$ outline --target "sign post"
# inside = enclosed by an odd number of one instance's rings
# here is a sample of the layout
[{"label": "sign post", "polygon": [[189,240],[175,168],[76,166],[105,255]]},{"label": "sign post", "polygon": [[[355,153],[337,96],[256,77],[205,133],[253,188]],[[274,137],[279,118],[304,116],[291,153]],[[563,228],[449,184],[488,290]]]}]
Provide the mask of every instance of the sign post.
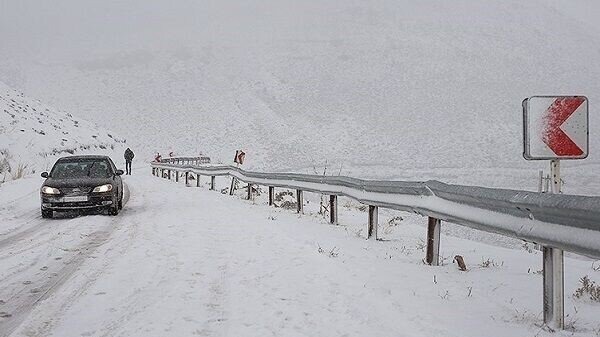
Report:
[{"label": "sign post", "polygon": [[[550,193],[562,194],[562,184],[560,168],[560,160],[585,159],[588,155],[589,137],[588,118],[588,99],[583,96],[534,96],[523,100],[524,136],[524,146],[523,155],[526,160],[550,160]],[[564,251],[553,247],[543,246],[543,299],[544,321],[551,328],[564,329]],[[543,172],[539,175],[543,180]],[[542,185],[540,179],[540,191]]]},{"label": "sign post", "polygon": [[[238,169],[240,165],[243,164],[245,157],[245,152],[241,150],[236,150],[236,153],[234,159],[235,164],[236,162],[236,167],[238,167]],[[232,195],[234,194],[236,178],[234,177],[232,177],[230,189],[230,193],[228,194]]]}]

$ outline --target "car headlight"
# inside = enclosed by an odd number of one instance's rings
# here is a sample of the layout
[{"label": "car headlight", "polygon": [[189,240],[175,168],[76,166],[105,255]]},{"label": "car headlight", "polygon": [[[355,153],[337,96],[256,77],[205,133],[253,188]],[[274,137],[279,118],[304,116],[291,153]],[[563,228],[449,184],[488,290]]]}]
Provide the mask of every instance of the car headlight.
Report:
[{"label": "car headlight", "polygon": [[45,194],[52,195],[56,195],[60,194],[60,190],[59,189],[47,186],[43,186],[41,190],[42,193]]},{"label": "car headlight", "polygon": [[112,191],[113,187],[114,186],[110,184],[106,184],[104,185],[98,186],[93,189],[93,192],[96,193],[100,193]]}]

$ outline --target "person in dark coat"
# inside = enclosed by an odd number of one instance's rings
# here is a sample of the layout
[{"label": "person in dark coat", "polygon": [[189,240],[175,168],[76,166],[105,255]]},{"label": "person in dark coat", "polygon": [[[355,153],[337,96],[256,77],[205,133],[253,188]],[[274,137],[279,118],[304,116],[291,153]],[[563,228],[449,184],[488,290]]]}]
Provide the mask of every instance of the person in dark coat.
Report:
[{"label": "person in dark coat", "polygon": [[125,151],[124,156],[126,163],[126,173],[127,175],[131,175],[131,166],[134,155],[133,151],[129,148],[128,147]]}]

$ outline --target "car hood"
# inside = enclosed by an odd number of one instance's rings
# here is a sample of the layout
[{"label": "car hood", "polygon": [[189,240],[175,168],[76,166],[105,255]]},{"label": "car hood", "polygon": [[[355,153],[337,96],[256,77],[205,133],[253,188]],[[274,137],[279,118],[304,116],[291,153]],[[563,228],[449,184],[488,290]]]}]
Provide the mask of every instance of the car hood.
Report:
[{"label": "car hood", "polygon": [[56,188],[67,187],[94,187],[106,184],[114,183],[113,178],[84,178],[62,179],[56,179],[50,177],[45,180],[44,185],[47,186]]}]

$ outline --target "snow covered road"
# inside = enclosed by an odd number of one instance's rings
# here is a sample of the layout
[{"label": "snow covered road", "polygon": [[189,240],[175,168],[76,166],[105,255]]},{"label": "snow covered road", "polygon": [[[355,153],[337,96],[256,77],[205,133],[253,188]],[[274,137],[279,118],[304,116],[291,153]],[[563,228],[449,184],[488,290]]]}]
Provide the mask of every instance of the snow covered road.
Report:
[{"label": "snow covered road", "polygon": [[[0,335],[4,336],[15,328],[30,312],[36,303],[47,298],[67,280],[90,255],[96,247],[104,243],[114,229],[118,219],[98,216],[91,218],[75,218],[66,216],[54,221],[40,218],[38,190],[40,181],[36,179],[27,179],[28,188],[21,191],[29,192],[21,196],[16,189],[2,192],[18,193],[16,198],[3,204],[0,214],[6,222],[2,228],[2,236],[0,240],[0,265],[3,271],[0,281],[2,285],[0,295],[4,320],[0,321]],[[123,202],[127,203],[129,195],[126,185]]]},{"label": "snow covered road", "polygon": [[[423,228],[409,217],[397,228],[389,228],[387,242],[363,241],[359,229],[367,218],[358,210],[344,207],[340,215],[343,226],[330,226],[317,216],[300,217],[288,210],[269,208],[259,199],[255,204],[202,188],[190,188],[154,177],[144,168],[125,178],[131,192],[131,198],[119,216],[90,216],[47,220],[40,217],[37,192],[41,179],[29,178],[3,185],[0,194],[0,336],[374,336],[518,336],[551,334],[541,328],[541,296],[540,255],[536,252],[503,248],[451,237],[442,237],[442,255],[462,254],[471,263],[469,272],[459,272],[449,260],[441,267],[424,266],[419,245],[424,236]],[[567,324],[571,323],[571,330],[552,335],[592,336],[600,331],[600,308],[598,304],[573,299],[569,296],[566,300]],[[571,295],[579,277],[587,274],[598,279],[599,273],[590,268],[590,261],[567,259],[566,293]],[[475,266],[484,256],[493,257],[492,266]]]}]

